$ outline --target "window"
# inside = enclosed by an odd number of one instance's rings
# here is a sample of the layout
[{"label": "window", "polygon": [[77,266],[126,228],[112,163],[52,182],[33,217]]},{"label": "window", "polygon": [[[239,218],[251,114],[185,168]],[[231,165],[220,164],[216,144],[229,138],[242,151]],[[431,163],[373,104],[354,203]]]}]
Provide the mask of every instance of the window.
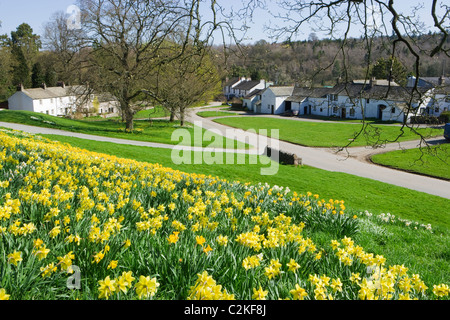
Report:
[{"label": "window", "polygon": [[43,101],[41,100],[39,100],[40,105],[44,104],[43,103]]},{"label": "window", "polygon": [[355,115],[355,110],[356,109],[352,108],[350,109],[350,113],[349,113],[351,117],[354,117]]},{"label": "window", "polygon": [[338,99],[338,95],[336,94],[331,94],[330,96],[330,100],[333,101],[337,101]]},{"label": "window", "polygon": [[336,113],[334,114],[338,113],[338,107],[333,107],[333,113]]},{"label": "window", "polygon": [[366,103],[369,104],[370,103],[370,99],[366,99]]},{"label": "window", "polygon": [[393,115],[396,111],[396,108],[394,107],[391,108],[391,112]]},{"label": "window", "polygon": [[320,112],[322,113],[323,112],[323,108],[320,108]]}]

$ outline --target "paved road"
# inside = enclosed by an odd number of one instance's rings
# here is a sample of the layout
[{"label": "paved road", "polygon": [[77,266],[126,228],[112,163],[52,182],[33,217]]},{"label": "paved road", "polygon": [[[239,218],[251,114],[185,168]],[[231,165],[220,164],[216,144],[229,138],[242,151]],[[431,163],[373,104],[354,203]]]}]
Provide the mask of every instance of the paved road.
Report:
[{"label": "paved road", "polygon": [[[261,154],[269,145],[277,149],[296,154],[302,158],[304,164],[324,170],[347,173],[407,188],[450,199],[450,182],[400,171],[376,165],[365,161],[361,154],[370,153],[369,149],[362,148],[350,150],[350,157],[346,153],[337,154],[329,149],[304,147],[290,143],[264,137],[257,134],[238,129],[231,128],[214,122],[209,119],[201,117],[194,113],[190,113],[187,120],[209,130],[212,130],[228,138],[248,143],[258,147],[249,151],[239,150],[225,150],[214,148],[186,147],[147,142],[127,140],[63,131],[54,129],[0,122],[0,127],[5,127],[32,133],[51,134],[69,136],[92,140],[158,148],[181,149],[199,151],[214,151],[257,153]],[[414,147],[414,142],[400,143],[400,147]],[[386,151],[395,149],[393,145],[388,145]]]}]

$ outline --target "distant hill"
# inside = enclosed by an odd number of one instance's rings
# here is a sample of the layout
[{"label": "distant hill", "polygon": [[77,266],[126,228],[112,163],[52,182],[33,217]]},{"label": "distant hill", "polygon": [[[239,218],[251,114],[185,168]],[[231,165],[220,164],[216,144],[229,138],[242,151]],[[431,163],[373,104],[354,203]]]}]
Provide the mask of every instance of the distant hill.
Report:
[{"label": "distant hill", "polygon": [[[392,52],[392,39],[379,37],[373,40],[371,53],[369,56],[364,39],[351,38],[347,40],[344,51],[346,57],[344,61],[341,48],[343,40],[326,40],[303,41],[287,43],[271,43],[261,40],[251,45],[247,45],[241,48],[242,54],[230,55],[224,63],[228,66],[226,72],[228,77],[241,76],[247,76],[255,80],[264,79],[271,81],[278,85],[291,85],[295,83],[321,85],[334,85],[340,76],[345,78],[345,69],[347,69],[347,75],[349,79],[364,79],[366,75],[368,62],[372,66],[379,58],[387,58]],[[450,58],[441,53],[430,59],[428,50],[437,43],[437,36],[432,34],[417,36],[414,40],[423,50],[420,55],[420,76],[438,77],[442,75],[443,67],[450,68]],[[401,44],[397,46],[396,55],[402,64],[406,67],[408,74],[414,74],[414,56],[410,53],[405,45]],[[221,51],[218,46],[216,50]]]}]

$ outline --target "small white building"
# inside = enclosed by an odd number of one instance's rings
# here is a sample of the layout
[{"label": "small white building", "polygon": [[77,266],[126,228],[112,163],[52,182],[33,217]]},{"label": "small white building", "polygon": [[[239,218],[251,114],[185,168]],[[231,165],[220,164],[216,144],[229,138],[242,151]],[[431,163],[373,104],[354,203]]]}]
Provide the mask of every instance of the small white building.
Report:
[{"label": "small white building", "polygon": [[40,88],[25,89],[21,84],[18,89],[8,100],[8,106],[9,110],[19,110],[43,113],[55,116],[64,116],[72,114],[77,111],[82,111],[86,109],[95,111],[94,113],[102,114],[109,113],[119,113],[118,102],[112,96],[103,94],[99,95],[90,95],[86,98],[81,98],[85,90],[85,86],[65,86],[62,82],[58,87],[46,87],[45,84]]},{"label": "small white building", "polygon": [[442,113],[450,110],[450,78],[443,76],[437,77],[424,77],[416,78],[412,76],[408,77],[407,87],[411,88],[415,86],[417,80],[417,87],[423,89],[429,89],[427,93],[428,100],[425,108],[426,109],[422,111],[427,114],[432,116],[439,117]]},{"label": "small white building", "polygon": [[252,92],[243,98],[243,106],[245,109],[246,107],[248,111],[253,111],[256,109],[256,105],[259,104],[260,104],[261,98],[261,93],[265,90],[261,89],[259,89],[252,91]]},{"label": "small white building", "polygon": [[287,87],[279,86],[272,86],[265,89],[261,94],[261,103],[256,104],[254,111],[255,113],[270,114],[281,114],[285,112],[286,99],[287,99],[293,95],[294,86]]}]

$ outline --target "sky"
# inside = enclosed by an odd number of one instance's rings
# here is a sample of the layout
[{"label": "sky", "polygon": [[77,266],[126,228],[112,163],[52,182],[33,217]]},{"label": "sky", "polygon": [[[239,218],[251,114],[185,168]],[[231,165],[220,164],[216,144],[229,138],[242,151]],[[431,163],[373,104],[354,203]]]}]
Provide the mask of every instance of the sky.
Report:
[{"label": "sky", "polygon": [[[35,33],[42,36],[44,30],[43,25],[48,22],[53,14],[58,11],[62,11],[66,12],[69,7],[77,2],[75,0],[0,0],[0,22],[1,20],[0,34],[5,34],[10,35],[11,31],[14,31],[21,23],[26,22],[32,27]],[[275,20],[266,12],[258,9],[255,13],[251,29],[247,32],[244,43],[253,43],[262,39],[272,42],[268,35],[264,30],[264,26],[269,22]],[[396,5],[399,5],[400,11],[407,13],[413,5],[422,3],[427,7],[431,1],[427,0],[396,0]],[[241,7],[242,0],[220,0],[219,3],[225,3],[229,6]],[[305,40],[314,30],[306,28],[299,37],[299,40]],[[274,11],[275,1],[266,1],[271,11]],[[429,16],[429,10],[425,9],[423,17]],[[431,26],[432,24],[431,18],[427,22]]]}]

